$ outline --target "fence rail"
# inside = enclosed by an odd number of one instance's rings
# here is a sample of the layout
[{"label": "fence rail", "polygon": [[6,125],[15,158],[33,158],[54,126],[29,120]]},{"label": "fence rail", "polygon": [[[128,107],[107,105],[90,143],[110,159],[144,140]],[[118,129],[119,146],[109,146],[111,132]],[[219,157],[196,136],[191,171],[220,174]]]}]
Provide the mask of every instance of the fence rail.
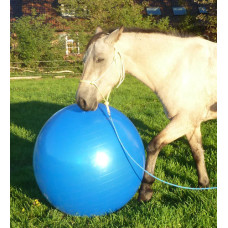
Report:
[{"label": "fence rail", "polygon": [[[71,76],[78,76],[82,74],[82,61],[69,59],[65,59],[67,60],[56,60],[48,61],[50,60],[32,61],[30,62],[30,66],[26,68],[26,63],[22,61],[11,61],[10,64],[10,74],[11,78],[16,77],[38,77],[43,76],[47,77],[48,76],[52,77]],[[54,64],[50,66],[49,63]]]},{"label": "fence rail", "polygon": [[[32,61],[30,62],[37,63],[44,63],[51,62],[49,63],[54,62],[75,62],[78,60],[54,60],[50,61]],[[12,61],[9,63],[22,64],[26,62],[20,61],[22,62]]]}]

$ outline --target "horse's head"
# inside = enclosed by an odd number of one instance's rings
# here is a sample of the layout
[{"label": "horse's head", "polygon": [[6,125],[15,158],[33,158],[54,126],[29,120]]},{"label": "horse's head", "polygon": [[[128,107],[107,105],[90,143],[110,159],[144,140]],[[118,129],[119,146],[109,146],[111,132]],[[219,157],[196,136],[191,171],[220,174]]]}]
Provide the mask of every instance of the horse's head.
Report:
[{"label": "horse's head", "polygon": [[124,76],[124,72],[122,58],[120,53],[116,50],[115,45],[123,31],[123,27],[112,32],[113,33],[107,34],[105,33],[98,27],[94,36],[88,44],[88,47],[84,57],[84,66],[82,78],[76,94],[76,100],[78,105],[84,110],[96,110],[98,103],[107,97],[111,91],[113,87],[123,80]]}]

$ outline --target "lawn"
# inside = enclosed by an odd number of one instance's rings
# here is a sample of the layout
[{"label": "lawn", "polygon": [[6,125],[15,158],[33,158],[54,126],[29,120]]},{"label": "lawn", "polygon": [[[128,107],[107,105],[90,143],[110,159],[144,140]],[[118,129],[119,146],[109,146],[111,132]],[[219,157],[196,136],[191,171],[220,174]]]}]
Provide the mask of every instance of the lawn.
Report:
[{"label": "lawn", "polygon": [[[168,186],[157,181],[153,184],[154,194],[152,200],[147,203],[137,203],[137,193],[131,201],[117,212],[104,216],[88,218],[67,215],[59,211],[49,204],[39,190],[34,177],[32,163],[34,143],[40,130],[48,118],[60,109],[73,103],[79,79],[75,78],[67,78],[59,79],[46,78],[38,80],[25,80],[11,81],[11,123],[10,127],[11,135],[10,168],[11,196],[10,200],[11,214],[11,227],[87,227],[169,227],[217,227],[217,190],[198,191],[184,190]],[[141,83],[132,77],[127,76],[125,82],[111,93],[110,104],[122,112],[132,120],[139,132],[145,146],[156,135],[165,127],[168,122],[163,112],[162,105],[153,93]],[[169,145],[165,146],[158,157],[155,173],[158,177],[167,181],[185,186],[197,187],[198,180],[195,166],[187,140],[183,137]],[[202,124],[203,143],[205,150],[205,159],[211,186],[217,186],[217,122],[213,120]]]}]

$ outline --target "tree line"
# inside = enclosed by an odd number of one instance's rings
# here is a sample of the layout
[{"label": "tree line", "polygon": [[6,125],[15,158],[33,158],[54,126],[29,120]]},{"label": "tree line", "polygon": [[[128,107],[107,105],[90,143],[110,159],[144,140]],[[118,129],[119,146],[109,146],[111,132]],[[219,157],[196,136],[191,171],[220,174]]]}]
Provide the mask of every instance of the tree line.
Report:
[{"label": "tree line", "polygon": [[[148,1],[144,1],[140,5],[133,0],[75,0],[62,0],[58,2],[61,3],[64,8],[56,9],[60,11],[67,10],[74,14],[75,18],[74,19],[59,16],[54,19],[65,28],[71,39],[78,39],[80,42],[80,49],[83,54],[87,43],[98,25],[105,29],[115,28],[120,26],[131,27],[137,27],[146,29],[153,28],[162,31],[175,31],[189,33],[205,37],[215,42],[217,38],[217,18],[216,13],[211,15],[207,15],[189,16],[191,15],[182,16],[180,23],[173,25],[170,21],[170,17],[163,17],[159,18],[152,16],[145,15],[141,12],[148,6]],[[51,24],[47,22],[47,16],[43,15],[38,15],[34,9],[31,15],[27,16],[23,16],[11,24],[11,61],[22,61],[24,67],[39,67],[42,65],[52,65],[57,63],[34,63],[38,61],[63,59],[65,49],[64,40],[59,38],[57,34],[57,28]],[[216,3],[218,0],[203,0],[203,1]],[[55,40],[58,42],[53,42]]]}]

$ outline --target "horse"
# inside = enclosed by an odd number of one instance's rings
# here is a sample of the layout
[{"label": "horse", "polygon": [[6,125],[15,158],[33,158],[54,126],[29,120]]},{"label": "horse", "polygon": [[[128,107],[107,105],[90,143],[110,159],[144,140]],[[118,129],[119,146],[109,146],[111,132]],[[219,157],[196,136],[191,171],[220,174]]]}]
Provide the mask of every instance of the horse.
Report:
[{"label": "horse", "polygon": [[[98,107],[98,103],[107,98],[114,87],[121,84],[124,78],[125,71],[141,81],[155,93],[163,105],[164,111],[167,117],[170,121],[166,127],[155,137],[149,143],[147,147],[147,156],[145,169],[150,173],[154,174],[156,161],[160,151],[166,145],[183,136],[186,136],[191,148],[192,154],[196,165],[198,176],[198,185],[201,187],[209,187],[209,179],[206,168],[200,126],[202,122],[217,118],[217,44],[199,37],[193,36],[185,36],[150,30],[136,29],[130,29],[121,27],[106,34],[99,26],[94,35],[88,43],[83,61],[84,65],[82,76],[76,95],[76,102],[84,111],[94,110]],[[155,180],[154,178],[145,172],[139,191],[138,198],[139,201],[147,202],[152,198],[153,192],[151,187]]]}]

